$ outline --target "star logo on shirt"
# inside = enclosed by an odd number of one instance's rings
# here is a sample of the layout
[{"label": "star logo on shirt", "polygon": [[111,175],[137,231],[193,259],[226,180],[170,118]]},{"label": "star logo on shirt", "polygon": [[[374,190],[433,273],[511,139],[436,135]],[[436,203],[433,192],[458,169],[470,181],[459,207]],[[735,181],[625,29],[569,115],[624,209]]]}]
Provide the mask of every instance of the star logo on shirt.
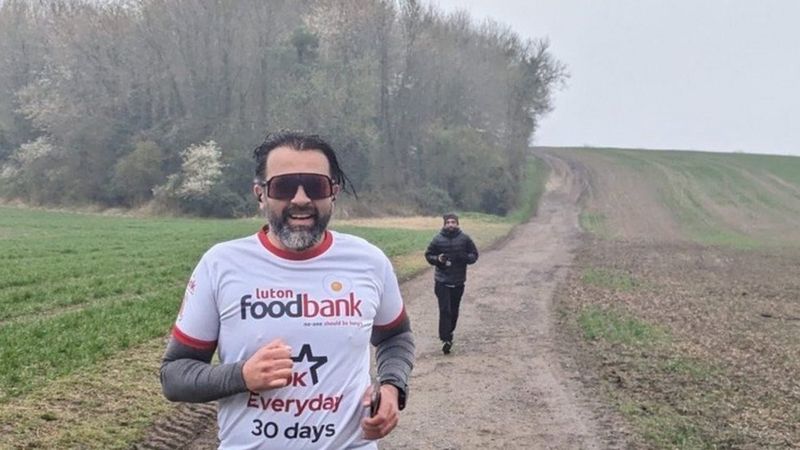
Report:
[{"label": "star logo on shirt", "polygon": [[312,352],[310,344],[304,344],[301,349],[298,355],[291,358],[293,362],[298,363],[304,360],[308,361],[309,363],[313,363],[309,368],[313,384],[318,384],[318,375],[317,371],[319,367],[326,363],[328,359],[327,356],[314,356]]}]

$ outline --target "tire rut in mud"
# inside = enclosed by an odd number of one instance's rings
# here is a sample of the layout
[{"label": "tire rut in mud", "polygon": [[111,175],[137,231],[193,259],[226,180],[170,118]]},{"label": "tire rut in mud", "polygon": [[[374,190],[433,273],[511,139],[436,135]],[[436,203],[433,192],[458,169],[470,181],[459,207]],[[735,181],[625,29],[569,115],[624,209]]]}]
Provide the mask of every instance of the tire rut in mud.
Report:
[{"label": "tire rut in mud", "polygon": [[216,430],[216,413],[217,409],[216,402],[204,404],[181,404],[177,406],[172,414],[161,418],[155,422],[141,442],[136,443],[132,448],[138,450],[159,450],[190,449],[194,448],[192,444],[199,434],[205,434],[212,430]]}]

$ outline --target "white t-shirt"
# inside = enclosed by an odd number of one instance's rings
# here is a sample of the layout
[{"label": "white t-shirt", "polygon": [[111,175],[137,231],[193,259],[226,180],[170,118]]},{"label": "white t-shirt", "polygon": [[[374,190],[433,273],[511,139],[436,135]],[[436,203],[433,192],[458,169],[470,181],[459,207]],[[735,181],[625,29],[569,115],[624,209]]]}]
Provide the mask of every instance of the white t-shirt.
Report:
[{"label": "white t-shirt", "polygon": [[360,422],[366,412],[360,401],[369,385],[369,346],[372,327],[391,327],[404,317],[403,302],[391,263],[381,250],[358,237],[328,230],[320,247],[298,254],[282,251],[271,244],[263,230],[255,235],[215,245],[202,258],[191,276],[173,334],[181,343],[202,349],[217,347],[222,364],[247,360],[257,349],[279,337],[291,347],[294,364],[292,383],[283,389],[243,393],[220,399],[218,417],[221,449],[347,448],[377,448],[376,442],[362,440]]}]

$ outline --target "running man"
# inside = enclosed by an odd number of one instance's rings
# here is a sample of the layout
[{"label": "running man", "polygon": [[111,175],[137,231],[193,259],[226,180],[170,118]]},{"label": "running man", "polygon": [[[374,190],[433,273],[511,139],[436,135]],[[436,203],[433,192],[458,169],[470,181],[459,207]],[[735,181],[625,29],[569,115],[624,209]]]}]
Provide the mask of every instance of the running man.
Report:
[{"label": "running man", "polygon": [[433,238],[426,251],[425,256],[428,263],[435,266],[435,279],[434,292],[437,298],[439,310],[439,321],[438,332],[442,345],[442,350],[445,355],[450,354],[453,344],[454,334],[459,314],[460,304],[464,291],[464,287],[466,280],[467,266],[475,263],[479,256],[477,248],[471,238],[459,228],[459,217],[454,213],[443,214],[443,229]]},{"label": "running man", "polygon": [[[164,394],[170,401],[197,402],[219,401],[218,415],[220,448],[265,448],[377,449],[376,440],[388,435],[398,423],[398,411],[403,410],[408,393],[407,382],[414,363],[414,340],[392,265],[382,251],[360,238],[326,229],[338,196],[347,181],[332,147],[318,136],[297,132],[271,133],[255,151],[256,175],[253,191],[267,223],[257,234],[215,245],[203,255],[192,274],[162,362],[161,379]],[[370,417],[370,343],[375,346],[381,402],[374,416]],[[216,350],[220,363],[210,363]]]}]

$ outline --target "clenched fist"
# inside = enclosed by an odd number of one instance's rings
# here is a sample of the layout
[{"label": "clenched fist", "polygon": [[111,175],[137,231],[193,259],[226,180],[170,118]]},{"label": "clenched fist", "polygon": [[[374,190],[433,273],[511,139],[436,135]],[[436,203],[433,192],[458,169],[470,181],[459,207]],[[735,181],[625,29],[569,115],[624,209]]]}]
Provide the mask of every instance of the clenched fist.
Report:
[{"label": "clenched fist", "polygon": [[291,349],[282,339],[276,339],[257,350],[244,364],[242,371],[246,386],[250,391],[257,392],[285,387],[291,383],[293,364],[291,357]]}]

